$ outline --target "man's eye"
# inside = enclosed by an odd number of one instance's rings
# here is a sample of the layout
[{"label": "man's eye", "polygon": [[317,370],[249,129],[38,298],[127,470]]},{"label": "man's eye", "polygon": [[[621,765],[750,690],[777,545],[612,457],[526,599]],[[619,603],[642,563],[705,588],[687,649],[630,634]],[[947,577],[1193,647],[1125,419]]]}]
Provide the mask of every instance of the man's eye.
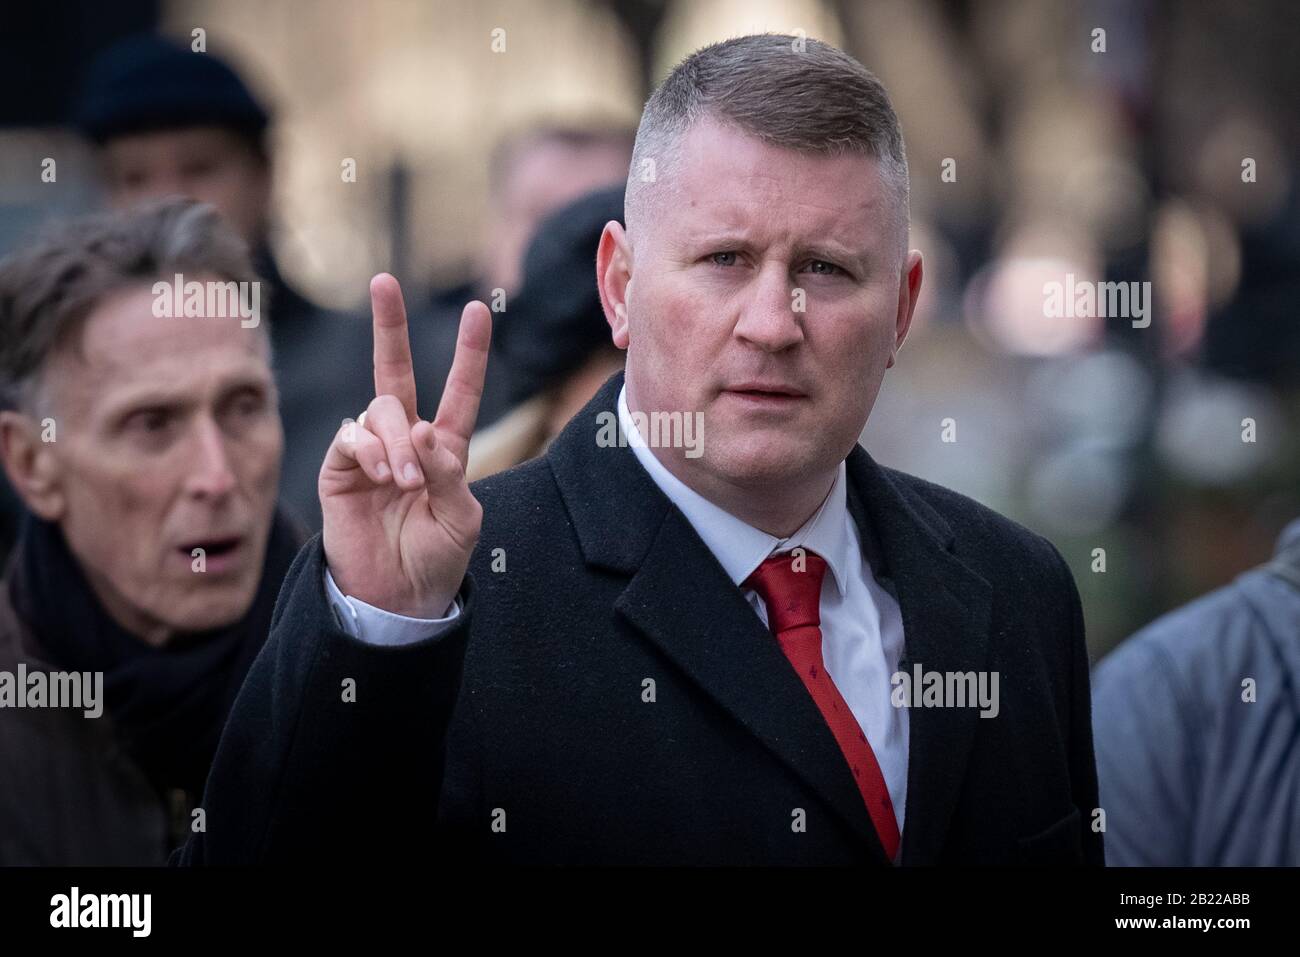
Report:
[{"label": "man's eye", "polygon": [[833,275],[844,272],[841,268],[834,264],[823,260],[812,260],[809,264],[813,273],[823,275]]},{"label": "man's eye", "polygon": [[711,255],[710,259],[715,265],[724,266],[730,266],[735,264],[737,253],[733,251],[728,251],[724,252],[718,252]]},{"label": "man's eye", "polygon": [[246,414],[260,410],[264,404],[264,398],[259,394],[250,392],[241,395],[236,398],[234,404],[235,409],[240,412]]},{"label": "man's eye", "polygon": [[236,397],[229,406],[230,410],[237,416],[255,416],[263,412],[267,406],[267,398],[262,394],[249,392]]},{"label": "man's eye", "polygon": [[157,441],[165,438],[171,433],[175,418],[168,412],[164,410],[143,410],[130,415],[124,423],[125,431],[129,433],[150,441]]},{"label": "man's eye", "polygon": [[186,178],[193,179],[210,175],[216,168],[216,164],[208,161],[196,161],[185,164],[182,170],[182,175]]}]

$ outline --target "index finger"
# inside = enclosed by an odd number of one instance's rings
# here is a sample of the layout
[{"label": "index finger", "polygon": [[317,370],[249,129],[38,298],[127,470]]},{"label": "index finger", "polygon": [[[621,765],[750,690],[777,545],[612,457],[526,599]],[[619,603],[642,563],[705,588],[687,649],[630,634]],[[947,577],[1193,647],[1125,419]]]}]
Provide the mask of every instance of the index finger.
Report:
[{"label": "index finger", "polygon": [[434,422],[438,440],[447,446],[460,460],[462,467],[466,467],[469,442],[475,425],[483,390],[491,337],[491,316],[487,306],[480,301],[471,301],[464,308],[459,328],[455,354]]},{"label": "index finger", "polygon": [[410,423],[418,419],[415,379],[410,348],[407,318],[400,287],[396,279],[386,272],[375,276],[370,283],[373,323],[373,361],[376,396],[392,394],[399,399]]}]

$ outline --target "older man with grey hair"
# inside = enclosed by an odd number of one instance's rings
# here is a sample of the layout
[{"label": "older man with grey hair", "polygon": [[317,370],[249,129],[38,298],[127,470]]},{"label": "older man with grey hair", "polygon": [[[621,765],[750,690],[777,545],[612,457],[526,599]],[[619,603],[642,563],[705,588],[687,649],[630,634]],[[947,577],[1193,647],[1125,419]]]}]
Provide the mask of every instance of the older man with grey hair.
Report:
[{"label": "older man with grey hair", "polygon": [[879,465],[857,443],[880,387],[906,336],[922,282],[921,253],[908,249],[906,161],[898,122],[881,82],[847,54],[814,39],[758,34],[710,45],[682,61],[648,101],[638,132],[623,223],[607,222],[596,253],[596,279],[613,344],[627,352],[626,364],[568,424],[542,457],[469,486],[463,475],[488,353],[491,317],[482,302],[464,307],[456,358],[434,421],[419,420],[402,297],[392,276],[371,281],[376,395],[359,428],[340,430],[319,473],[324,533],[301,553],[285,585],[279,622],[238,699],[205,795],[208,826],[177,857],[196,862],[422,860],[549,864],[1102,864],[1083,616],[1068,565],[1048,541],[956,493]]},{"label": "older man with grey hair", "polygon": [[176,199],[139,210],[66,222],[0,264],[0,461],[29,512],[0,590],[0,864],[161,864],[197,820],[193,816],[230,704],[269,631],[272,607],[300,537],[274,510],[283,443],[258,284],[245,247],[210,207]]}]

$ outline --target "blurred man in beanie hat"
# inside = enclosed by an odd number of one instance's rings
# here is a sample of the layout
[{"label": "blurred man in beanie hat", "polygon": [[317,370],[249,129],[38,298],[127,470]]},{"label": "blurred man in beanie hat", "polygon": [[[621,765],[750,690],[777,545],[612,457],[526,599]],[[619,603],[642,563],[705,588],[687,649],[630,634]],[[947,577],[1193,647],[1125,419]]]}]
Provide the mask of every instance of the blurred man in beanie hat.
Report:
[{"label": "blurred man in beanie hat", "polygon": [[[110,203],[119,208],[164,194],[182,194],[211,205],[237,230],[261,258],[271,260],[266,246],[271,185],[271,158],[266,139],[269,115],[230,67],[214,55],[193,52],[162,37],[147,35],[130,38],[106,50],[90,66],[74,116],[74,126],[96,145],[102,163],[103,183]],[[309,302],[283,285],[277,274],[277,306],[288,315],[312,312]]]}]

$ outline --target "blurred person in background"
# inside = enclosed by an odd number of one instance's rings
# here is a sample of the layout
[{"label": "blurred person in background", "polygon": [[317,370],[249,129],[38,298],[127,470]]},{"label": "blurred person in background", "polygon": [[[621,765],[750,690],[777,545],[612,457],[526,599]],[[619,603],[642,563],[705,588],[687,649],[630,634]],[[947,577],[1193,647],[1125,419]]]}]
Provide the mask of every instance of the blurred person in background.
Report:
[{"label": "blurred person in background", "polygon": [[593,192],[561,208],[542,223],[530,244],[524,265],[522,287],[496,333],[500,356],[511,368],[510,412],[475,434],[471,442],[467,474],[471,481],[506,469],[544,453],[550,442],[614,372],[623,367],[624,353],[611,343],[599,296],[592,250],[597,246],[606,223],[613,220],[623,221],[623,185]]},{"label": "blurred person in background", "polygon": [[482,292],[500,287],[509,295],[518,291],[522,281],[525,253],[541,222],[550,214],[593,190],[626,183],[635,137],[634,128],[593,123],[587,126],[577,125],[541,124],[501,139],[489,159],[489,204],[486,235],[489,239],[480,248],[478,267]]},{"label": "blurred person in background", "polygon": [[119,210],[156,197],[182,196],[211,204],[250,246],[272,317],[270,326],[286,443],[280,495],[293,517],[314,530],[321,523],[315,484],[320,458],[343,419],[365,403],[370,387],[369,344],[364,323],[318,308],[283,279],[269,245],[273,157],[267,129],[271,117],[235,72],[216,55],[193,51],[160,36],[146,35],[127,39],[103,52],[90,66],[73,123],[96,147],[108,204]]},{"label": "blurred person in background", "polygon": [[1300,760],[1300,579],[1300,522],[1298,518],[1285,528],[1272,561],[1237,577],[1235,582],[1161,618],[1129,639],[1102,661],[1093,672],[1093,720],[1101,805],[1107,814],[1106,847],[1109,862],[1121,866],[1300,866]]},{"label": "blurred person in background", "polygon": [[29,512],[0,586],[0,674],[103,673],[99,714],[58,707],[19,707],[0,701],[0,865],[158,865],[188,830],[224,721],[245,674],[268,634],[274,600],[299,542],[293,526],[275,511],[282,445],[266,324],[247,327],[239,316],[160,317],[153,285],[158,280],[257,281],[245,246],[210,207],[173,199],[141,210],[71,221],[0,263],[0,459]]},{"label": "blurred person in background", "polygon": [[[629,172],[635,129],[593,121],[586,123],[539,123],[499,139],[488,161],[489,195],[485,229],[466,282],[434,292],[427,311],[412,317],[410,330],[417,380],[428,387],[420,396],[430,416],[441,398],[440,390],[450,371],[461,310],[468,299],[479,299],[495,309],[499,290],[504,296],[504,319],[517,329],[532,319],[515,321],[516,294],[524,294],[524,257],[543,220],[562,207],[597,189],[625,184]],[[514,351],[509,355],[495,348],[489,365],[478,419],[485,427],[498,419],[535,389],[529,367],[552,351],[542,336],[533,335],[522,348],[538,350],[535,356],[523,356],[526,368],[517,372]],[[590,261],[581,279],[595,297]],[[522,312],[536,318],[539,310],[531,306]],[[566,300],[574,294],[565,289]]]}]

